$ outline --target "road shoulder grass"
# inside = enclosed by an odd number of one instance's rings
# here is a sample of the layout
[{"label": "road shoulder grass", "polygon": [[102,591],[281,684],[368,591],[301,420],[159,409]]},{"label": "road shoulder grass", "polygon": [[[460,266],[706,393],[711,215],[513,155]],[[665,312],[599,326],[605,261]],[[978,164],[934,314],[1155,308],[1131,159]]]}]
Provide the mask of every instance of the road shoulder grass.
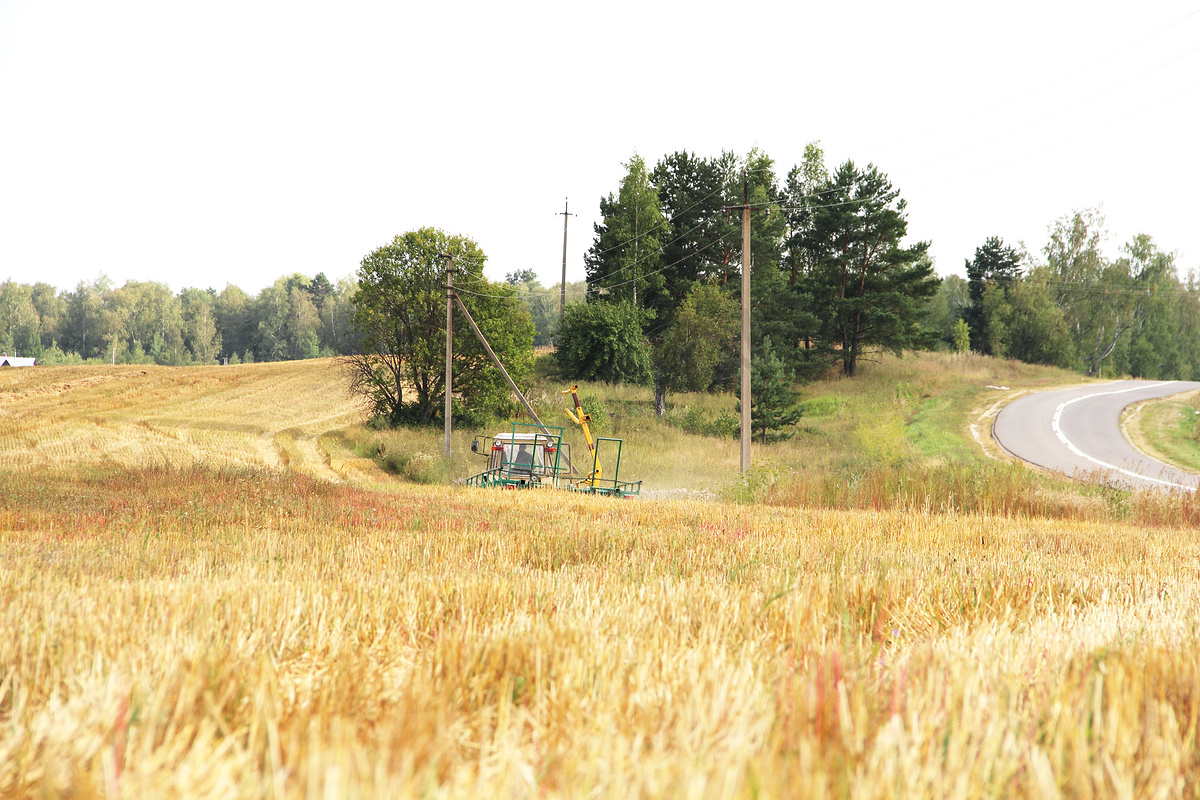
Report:
[{"label": "road shoulder grass", "polygon": [[1123,415],[1123,428],[1133,445],[1149,456],[1191,472],[1200,473],[1200,390],[1130,406]]}]

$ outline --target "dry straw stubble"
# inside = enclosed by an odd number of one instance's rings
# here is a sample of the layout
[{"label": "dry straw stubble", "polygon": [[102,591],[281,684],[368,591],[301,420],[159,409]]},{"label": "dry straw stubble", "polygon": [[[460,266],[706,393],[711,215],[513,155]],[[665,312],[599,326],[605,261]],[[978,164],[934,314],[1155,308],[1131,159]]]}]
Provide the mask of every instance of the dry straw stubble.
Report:
[{"label": "dry straw stubble", "polygon": [[[3,516],[3,612],[0,791],[17,795],[324,796],[841,796],[1066,794],[1109,796],[1178,794],[1196,778],[1197,542],[1194,535],[1116,525],[883,512],[765,510],[708,503],[616,502],[556,495],[405,489],[384,495],[293,476],[146,471],[91,497],[101,514],[80,506],[78,481],[46,477],[26,488],[45,499],[37,516]],[[153,508],[132,501],[142,487],[158,500]]]}]

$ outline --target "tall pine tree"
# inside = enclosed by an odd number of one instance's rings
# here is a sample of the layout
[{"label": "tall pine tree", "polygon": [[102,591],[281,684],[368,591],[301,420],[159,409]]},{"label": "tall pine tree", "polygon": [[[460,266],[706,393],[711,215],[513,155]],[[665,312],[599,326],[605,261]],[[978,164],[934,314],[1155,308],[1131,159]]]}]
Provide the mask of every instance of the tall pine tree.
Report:
[{"label": "tall pine tree", "polygon": [[[751,378],[751,427],[754,436],[764,444],[793,438],[795,431],[786,430],[798,423],[803,411],[796,404],[796,393],[793,388],[794,375],[784,362],[773,351],[770,338],[766,336],[752,361]],[[741,399],[736,405],[736,411],[741,414]]]},{"label": "tall pine tree", "polygon": [[861,170],[848,160],[823,187],[813,208],[812,226],[804,240],[813,267],[810,285],[818,308],[822,309],[822,337],[838,348],[844,374],[854,376],[859,359],[870,350],[886,349],[896,353],[922,344],[921,320],[928,299],[935,294],[939,283],[927,254],[929,242],[919,242],[905,248],[900,244],[907,232],[906,205],[888,179],[872,165]]},{"label": "tall pine tree", "polygon": [[969,305],[964,312],[964,318],[969,326],[971,347],[978,352],[991,353],[990,337],[987,328],[983,305],[984,292],[990,282],[1007,290],[1020,276],[1020,254],[1012,248],[1005,246],[999,237],[989,237],[982,246],[977,248],[973,260],[965,261],[965,268],[968,280]]}]

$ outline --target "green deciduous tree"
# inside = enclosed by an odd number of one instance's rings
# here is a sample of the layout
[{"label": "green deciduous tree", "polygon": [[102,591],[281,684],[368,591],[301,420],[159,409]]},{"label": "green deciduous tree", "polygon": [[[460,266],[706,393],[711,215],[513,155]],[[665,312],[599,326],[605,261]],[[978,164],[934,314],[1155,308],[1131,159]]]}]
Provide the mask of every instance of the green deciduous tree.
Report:
[{"label": "green deciduous tree", "polygon": [[1098,375],[1103,362],[1110,357],[1121,341],[1137,324],[1142,314],[1142,297],[1128,271],[1128,264],[1109,262],[1100,251],[1100,244],[1104,237],[1104,220],[1098,210],[1085,210],[1060,219],[1052,227],[1050,240],[1044,250],[1055,288],[1055,301],[1064,311],[1068,328],[1071,332],[1080,367],[1090,376]]},{"label": "green deciduous tree", "polygon": [[662,264],[662,246],[672,229],[662,209],[657,190],[652,184],[643,159],[635,154],[625,165],[627,172],[615,197],[610,194],[599,203],[603,222],[595,224],[596,239],[585,257],[589,298],[604,298],[614,301],[626,300],[639,308],[654,308],[664,290],[665,282],[660,268]]},{"label": "green deciduous tree", "polygon": [[257,326],[254,317],[251,298],[241,289],[235,285],[227,284],[225,288],[218,294],[214,308],[215,320],[222,339],[222,357],[246,359],[247,355],[253,357],[254,336]]},{"label": "green deciduous tree", "polygon": [[74,351],[85,359],[103,355],[106,347],[116,338],[114,332],[117,321],[110,306],[113,287],[111,280],[104,275],[93,282],[80,282],[74,291],[66,294],[66,322],[62,347],[66,352]]},{"label": "green deciduous tree", "polygon": [[320,307],[320,344],[322,353],[328,355],[347,355],[359,352],[360,348],[357,333],[353,326],[354,310],[353,299],[357,286],[353,279],[348,278],[339,281],[330,294],[326,296]]},{"label": "green deciduous tree", "polygon": [[35,357],[41,353],[41,321],[33,302],[32,287],[7,280],[0,287],[0,351],[12,355],[30,356]]},{"label": "green deciduous tree", "polygon": [[970,329],[965,319],[960,318],[955,323],[953,335],[953,341],[955,352],[960,353],[965,353],[969,351],[971,342],[970,339]]},{"label": "green deciduous tree", "polygon": [[967,281],[957,275],[951,274],[942,279],[937,292],[930,300],[922,323],[929,336],[946,345],[955,346],[958,321],[963,321],[966,325],[965,317],[970,305]]},{"label": "green deciduous tree", "polygon": [[195,361],[202,364],[208,364],[215,361],[221,349],[221,336],[217,329],[215,313],[216,296],[212,290],[203,290],[195,288],[185,288],[180,295],[184,345]]},{"label": "green deciduous tree", "polygon": [[993,356],[1004,358],[1012,358],[1027,362],[1070,368],[1074,363],[1075,349],[1063,310],[1056,303],[1049,284],[1050,274],[1044,266],[1033,269],[1024,279],[1007,286],[992,281],[985,288],[982,304],[985,324],[989,333],[989,345]]},{"label": "green deciduous tree", "polygon": [[[523,270],[509,273],[504,281],[515,289],[518,297],[526,306],[535,326],[534,345],[539,347],[551,345],[557,338],[561,319],[560,302],[562,295],[560,282],[548,288],[542,285],[533,270]],[[586,282],[580,281],[567,284],[565,295],[568,305],[584,301],[586,293]]]},{"label": "green deciduous tree", "polygon": [[252,307],[256,321],[253,350],[257,361],[280,361],[289,360],[290,350],[285,329],[288,319],[290,307],[290,291],[287,277],[281,277],[272,285],[264,288],[254,300]]},{"label": "green deciduous tree", "polygon": [[803,162],[789,171],[783,192],[783,213],[786,224],[784,247],[784,268],[789,277],[789,285],[795,287],[813,273],[812,251],[804,245],[813,225],[813,209],[819,190],[829,181],[829,175],[824,163],[824,154],[818,142],[811,142],[805,146]]},{"label": "green deciduous tree", "polygon": [[49,284],[40,281],[31,287],[31,301],[39,317],[41,336],[40,345],[42,349],[50,348],[54,343],[64,340],[67,321],[67,306],[65,297]]},{"label": "green deciduous tree", "polygon": [[289,303],[288,316],[284,328],[285,334],[289,347],[289,359],[316,358],[319,354],[320,315],[310,293],[298,286],[292,288],[289,294]]},{"label": "green deciduous tree", "polygon": [[648,314],[627,301],[615,303],[594,302],[577,304],[568,307],[558,341],[557,356],[559,368],[568,379],[645,385],[651,381],[650,344],[641,330]]},{"label": "green deciduous tree", "polygon": [[[354,389],[369,401],[373,415],[394,423],[428,423],[443,412],[446,305],[444,253],[453,257],[455,287],[500,360],[518,384],[526,379],[532,368],[533,324],[511,287],[483,278],[484,254],[473,240],[428,227],[400,235],[365,257],[360,265],[355,302],[355,324],[361,338],[362,352],[344,358]],[[509,388],[474,336],[462,314],[457,313],[454,326],[454,394],[462,411],[499,414],[511,406]]]},{"label": "green deciduous tree", "polygon": [[1117,264],[1119,270],[1129,278],[1130,290],[1138,299],[1137,313],[1119,363],[1122,370],[1137,378],[1144,377],[1162,379],[1186,380],[1191,378],[1191,356],[1197,343],[1186,341],[1184,317],[1188,306],[1186,289],[1178,278],[1174,254],[1162,252],[1147,234],[1138,234],[1122,248]]},{"label": "green deciduous tree", "polygon": [[310,278],[297,273],[279,278],[260,293],[253,303],[253,309],[258,321],[255,346],[257,361],[275,361],[313,358],[319,355],[321,321],[319,312],[313,301]]},{"label": "green deciduous tree", "polygon": [[130,281],[114,293],[122,312],[121,317],[124,328],[124,337],[119,330],[115,331],[119,347],[122,340],[130,353],[140,351],[157,363],[176,365],[187,362],[187,355],[184,350],[182,310],[180,300],[167,285],[156,282],[134,282]]},{"label": "green deciduous tree", "polygon": [[673,320],[654,349],[655,389],[655,410],[660,417],[665,414],[666,391],[704,391],[712,385],[717,366],[732,354],[739,335],[740,312],[735,299],[712,283],[700,283],[694,285],[676,311]]}]

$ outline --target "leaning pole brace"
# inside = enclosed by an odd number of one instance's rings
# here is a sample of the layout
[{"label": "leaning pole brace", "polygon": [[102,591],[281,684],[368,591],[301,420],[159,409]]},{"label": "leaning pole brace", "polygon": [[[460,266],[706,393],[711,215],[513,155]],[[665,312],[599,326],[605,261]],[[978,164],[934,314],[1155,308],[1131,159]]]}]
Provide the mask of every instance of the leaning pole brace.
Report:
[{"label": "leaning pole brace", "polygon": [[[492,349],[459,296],[450,289],[454,299],[466,318],[472,330],[483,346],[494,364],[499,370],[512,390],[541,429],[549,436],[554,436],[541,420],[524,395],[519,389]],[[576,469],[567,455],[563,454],[572,473],[577,474]]]}]

